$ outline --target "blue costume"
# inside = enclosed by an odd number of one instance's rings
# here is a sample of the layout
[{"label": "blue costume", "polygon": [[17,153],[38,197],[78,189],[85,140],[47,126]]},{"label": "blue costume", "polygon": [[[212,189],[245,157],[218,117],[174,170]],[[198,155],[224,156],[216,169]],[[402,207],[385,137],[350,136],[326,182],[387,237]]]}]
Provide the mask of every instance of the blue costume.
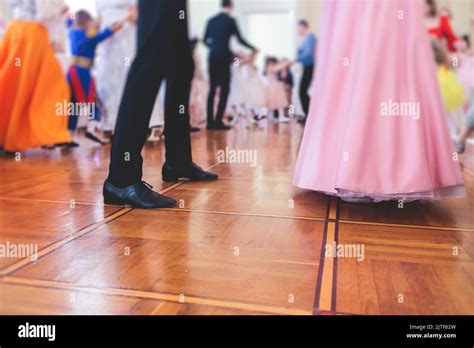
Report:
[{"label": "blue costume", "polygon": [[[70,18],[67,22],[67,26],[69,30],[69,37],[72,55],[72,64],[69,69],[67,76],[71,91],[71,101],[74,103],[95,103],[94,117],[93,121],[100,121],[100,104],[97,98],[94,80],[91,74],[91,70],[93,63],[96,48],[99,43],[114,34],[113,28],[107,28],[97,33],[92,34],[83,29],[72,28],[73,21]],[[78,115],[74,115],[69,118],[68,128],[75,131],[78,121]]]}]

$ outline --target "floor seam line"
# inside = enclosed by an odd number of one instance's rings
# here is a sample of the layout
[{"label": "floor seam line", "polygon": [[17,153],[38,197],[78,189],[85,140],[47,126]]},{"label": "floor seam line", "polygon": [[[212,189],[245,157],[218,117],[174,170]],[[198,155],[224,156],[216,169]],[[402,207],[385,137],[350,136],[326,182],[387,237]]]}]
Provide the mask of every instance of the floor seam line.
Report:
[{"label": "floor seam line", "polygon": [[[263,214],[257,214],[241,212],[220,211],[182,208],[164,208],[159,211],[178,211],[192,213],[203,213],[229,215],[254,216],[258,217],[279,218],[301,220],[326,222],[325,218],[298,216],[283,215]],[[379,222],[352,220],[342,219],[338,219],[338,222],[345,224],[353,224],[379,226],[383,226],[399,228],[414,228],[424,230],[438,230],[458,232],[474,232],[474,228],[470,228],[442,226],[416,225],[387,223]],[[70,204],[70,201],[65,201],[47,200],[0,196],[0,200],[24,201],[33,202],[45,203]],[[81,202],[75,201],[75,205],[83,205],[101,207],[123,207],[123,206],[103,204],[98,204],[86,202]],[[180,187],[189,181],[181,181],[179,185],[174,187],[170,186],[165,188],[158,193],[164,193],[172,191],[176,188]],[[336,220],[327,218],[329,222],[336,222]]]},{"label": "floor seam line", "polygon": [[320,296],[321,292],[323,272],[324,268],[325,258],[324,249],[327,242],[327,228],[329,223],[328,221],[330,210],[330,199],[331,198],[327,197],[327,206],[326,210],[325,221],[323,231],[323,236],[320,251],[320,259],[318,271],[316,279],[316,284],[314,297],[313,302],[313,315],[315,315],[319,309]]},{"label": "floor seam line", "polygon": [[[310,315],[312,310],[298,309],[289,309],[284,307],[242,302],[215,299],[196,296],[186,296],[186,294],[180,294],[157,292],[146,290],[137,290],[114,288],[99,288],[75,285],[69,283],[46,280],[26,278],[14,276],[7,276],[2,282],[6,284],[11,284],[58,290],[80,291],[92,293],[99,293],[104,295],[146,299],[152,299],[184,304],[192,304],[213,306],[225,308],[252,310],[266,312],[276,314],[293,314]],[[181,300],[182,295],[184,295],[184,301]],[[191,301],[186,301],[186,298],[191,299]]]},{"label": "floor seam line", "polygon": [[[106,218],[78,230],[68,237],[62,239],[53,243],[46,247],[45,247],[38,251],[37,259],[33,261],[29,258],[24,258],[7,267],[0,271],[0,276],[8,276],[16,272],[37,262],[44,257],[57,250],[68,243],[75,240],[80,237],[84,236],[91,232],[95,230],[99,227],[113,221],[123,215],[133,210],[133,209],[125,207],[110,215]],[[121,214],[116,217],[112,217],[117,214]],[[51,251],[46,249],[51,248]],[[58,244],[57,247],[53,245]],[[106,220],[110,218],[107,222]]]}]

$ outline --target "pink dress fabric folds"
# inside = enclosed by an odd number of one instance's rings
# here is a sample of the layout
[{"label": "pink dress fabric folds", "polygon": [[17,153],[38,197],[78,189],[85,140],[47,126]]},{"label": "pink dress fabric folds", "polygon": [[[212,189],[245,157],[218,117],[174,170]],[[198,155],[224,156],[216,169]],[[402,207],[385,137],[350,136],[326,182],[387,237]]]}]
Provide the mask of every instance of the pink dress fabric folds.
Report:
[{"label": "pink dress fabric folds", "polygon": [[294,176],[294,184],[299,187],[348,198],[361,197],[370,197],[377,201],[396,199],[415,200],[434,200],[465,195],[462,177],[450,137],[438,84],[433,54],[423,19],[423,0],[333,0],[324,2],[310,110],[301,145]]}]

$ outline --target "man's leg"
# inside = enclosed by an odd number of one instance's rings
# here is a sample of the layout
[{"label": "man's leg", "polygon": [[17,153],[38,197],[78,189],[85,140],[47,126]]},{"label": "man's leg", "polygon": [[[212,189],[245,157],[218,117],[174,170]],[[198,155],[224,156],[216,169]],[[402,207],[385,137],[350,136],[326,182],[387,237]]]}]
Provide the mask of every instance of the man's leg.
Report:
[{"label": "man's leg", "polygon": [[216,123],[222,123],[223,116],[226,108],[230,90],[230,78],[231,80],[230,64],[224,63],[226,62],[221,62],[219,68],[219,78],[221,87],[220,94],[220,98],[217,111],[216,118]]},{"label": "man's leg", "polygon": [[111,154],[109,176],[103,186],[104,203],[116,205],[126,205],[134,207],[147,209],[172,207],[176,204],[175,200],[155,192],[149,184],[142,182],[142,162],[141,151],[146,140],[147,129],[156,98],[163,75],[162,71],[165,60],[164,55],[159,53],[163,51],[158,43],[160,38],[159,34],[161,29],[158,25],[150,40],[138,50],[137,56],[131,68],[126,84],[119,111]]},{"label": "man's leg", "polygon": [[[194,63],[191,50],[191,46],[189,42],[187,22],[176,16],[167,17],[167,27],[173,34],[173,43],[167,53],[169,61],[168,62],[165,75],[167,87],[165,101],[165,134],[166,162],[163,166],[162,171],[162,176],[164,181],[173,182],[183,178],[199,181],[205,181],[216,180],[219,176],[204,170],[192,162],[190,132],[188,107],[191,86],[194,70]],[[176,13],[179,13],[178,9],[185,9],[186,2],[171,1],[169,3],[176,7]]]},{"label": "man's leg", "polygon": [[209,126],[213,124],[214,122],[214,104],[216,92],[218,86],[218,82],[216,72],[215,66],[214,62],[210,61],[209,62],[209,69],[210,83],[210,87],[207,102],[207,125]]},{"label": "man's leg", "polygon": [[163,77],[160,68],[160,56],[156,53],[157,49],[155,40],[149,40],[147,45],[138,52],[129,73],[120,106],[116,125],[111,153],[111,160],[108,181],[118,187],[125,187],[141,181],[142,175],[142,161],[141,152],[145,142],[149,122],[159,88]]},{"label": "man's leg", "polygon": [[194,63],[190,50],[184,49],[176,52],[171,63],[173,66],[170,67],[166,77],[165,116],[165,137],[166,159],[167,164],[177,167],[186,167],[192,163],[192,156],[190,134],[189,99],[194,68]]},{"label": "man's leg", "polygon": [[[187,22],[177,15],[186,9],[186,0],[168,1],[139,1],[140,13],[138,41],[138,52],[128,77],[119,112],[112,151],[109,177],[103,185],[104,203],[126,205],[141,208],[161,208],[174,206],[177,202],[154,191],[151,186],[141,181],[142,173],[142,162],[141,151],[146,140],[147,129],[162,78],[168,79],[165,110],[167,114],[165,123],[166,131],[166,156],[169,161],[178,165],[174,166],[165,163],[162,170],[163,178],[173,181],[183,177],[193,180],[217,180],[217,175],[204,171],[192,162],[189,129],[188,101],[193,70],[192,56],[187,31]],[[160,16],[151,33],[147,32],[146,20],[147,9]]]},{"label": "man's leg", "polygon": [[299,94],[303,110],[304,110],[305,116],[306,117],[307,117],[309,110],[310,98],[308,94],[308,89],[311,83],[312,78],[313,74],[313,65],[309,66],[304,67],[303,75],[301,81],[300,85]]}]

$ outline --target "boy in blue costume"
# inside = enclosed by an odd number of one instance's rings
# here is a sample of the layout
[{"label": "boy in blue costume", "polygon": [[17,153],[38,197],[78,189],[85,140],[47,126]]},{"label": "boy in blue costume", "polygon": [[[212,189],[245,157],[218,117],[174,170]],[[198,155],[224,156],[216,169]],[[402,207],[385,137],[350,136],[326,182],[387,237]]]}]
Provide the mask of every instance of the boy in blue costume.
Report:
[{"label": "boy in blue costume", "polygon": [[[124,19],[101,31],[97,31],[98,23],[86,10],[79,10],[72,18],[68,19],[67,24],[69,31],[69,38],[72,56],[72,62],[68,72],[67,77],[71,91],[71,100],[76,107],[74,110],[80,109],[80,112],[76,112],[70,116],[68,127],[73,133],[76,129],[78,121],[78,116],[86,116],[89,120],[86,132],[86,138],[101,144],[107,143],[109,141],[102,138],[96,132],[101,118],[100,111],[100,102],[97,97],[96,92],[95,83],[91,73],[97,45],[104,40],[111,36],[117,31],[121,29],[125,21],[129,19],[130,14]],[[78,146],[75,142],[70,146]]]}]

